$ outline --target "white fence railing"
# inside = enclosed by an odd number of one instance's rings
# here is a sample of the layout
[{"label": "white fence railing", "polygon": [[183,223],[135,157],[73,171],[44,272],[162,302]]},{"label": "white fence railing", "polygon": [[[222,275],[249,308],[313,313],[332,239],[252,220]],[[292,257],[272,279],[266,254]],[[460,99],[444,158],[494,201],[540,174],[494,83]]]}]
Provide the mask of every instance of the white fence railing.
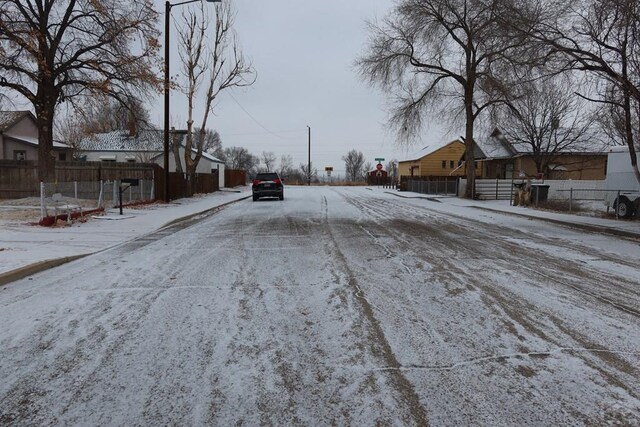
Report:
[{"label": "white fence railing", "polygon": [[[569,200],[571,197],[574,200],[604,200],[604,195],[606,188],[604,180],[532,180],[530,184],[534,185],[538,184],[549,185],[548,200]],[[511,200],[513,192],[512,193],[513,184],[520,184],[527,181],[520,179],[476,179],[476,197],[485,200]],[[466,179],[461,179],[458,188],[458,196],[464,196],[466,188]]]}]

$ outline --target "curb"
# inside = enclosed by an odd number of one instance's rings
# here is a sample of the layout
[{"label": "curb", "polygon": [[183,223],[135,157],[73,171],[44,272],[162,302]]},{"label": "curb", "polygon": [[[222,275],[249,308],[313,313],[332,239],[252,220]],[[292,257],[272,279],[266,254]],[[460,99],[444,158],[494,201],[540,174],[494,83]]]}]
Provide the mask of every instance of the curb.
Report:
[{"label": "curb", "polygon": [[[93,252],[42,261],[31,264],[6,272],[0,274],[0,287],[40,272],[98,253],[127,242],[121,242],[112,246]],[[151,233],[188,220],[192,219],[197,216],[213,212],[234,203],[247,199],[252,196],[246,196],[211,208],[170,221],[157,229],[150,232]],[[145,233],[145,234],[134,238],[134,240],[143,236],[150,233]]]},{"label": "curb", "polygon": [[251,195],[247,195],[249,196],[244,197],[231,201],[222,204],[205,210],[172,220],[158,228],[158,230],[161,230],[177,224],[186,221],[188,221],[198,216],[205,214],[214,212],[220,209],[229,205],[240,201],[245,200],[251,197]]},{"label": "curb", "polygon": [[[551,218],[545,218],[525,213],[519,213],[506,211],[480,206],[466,206],[472,208],[490,212],[544,221],[571,228],[611,235],[624,238],[635,241],[640,239],[640,233],[636,233],[597,225],[576,223],[564,220],[560,220]],[[441,203],[443,203],[438,199],[419,196],[414,197],[401,195],[390,192],[384,192],[387,194],[406,199],[421,199]]]},{"label": "curb", "polygon": [[484,210],[489,212],[521,217],[549,222],[570,228],[575,228],[593,232],[612,235],[632,240],[640,240],[640,233],[636,233],[597,225],[576,223],[567,221],[550,218],[545,218],[527,214],[525,213],[518,213],[499,210],[480,206],[467,206],[475,209]]},{"label": "curb", "polygon": [[2,286],[12,282],[26,277],[43,271],[49,269],[80,259],[92,254],[93,253],[85,253],[87,254],[76,255],[60,258],[47,260],[28,265],[23,267],[0,274],[0,286]]},{"label": "curb", "polygon": [[406,196],[390,192],[384,192],[385,194],[389,194],[398,197],[406,199],[421,199],[431,201],[431,202],[442,203],[438,198],[434,198],[419,196]]}]

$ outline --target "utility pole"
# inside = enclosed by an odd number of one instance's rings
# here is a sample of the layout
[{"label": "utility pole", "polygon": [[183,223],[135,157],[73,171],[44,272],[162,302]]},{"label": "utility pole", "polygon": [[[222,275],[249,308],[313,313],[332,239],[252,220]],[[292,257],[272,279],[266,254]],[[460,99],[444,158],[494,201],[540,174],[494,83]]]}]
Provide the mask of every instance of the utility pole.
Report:
[{"label": "utility pole", "polygon": [[165,42],[164,93],[164,139],[163,143],[164,167],[164,202],[170,202],[169,185],[169,121],[170,113],[169,109],[170,97],[170,72],[169,67],[170,51],[169,47],[170,33],[170,16],[172,4],[166,0],[165,7]]},{"label": "utility pole", "polygon": [[311,183],[311,157],[310,153],[311,145],[311,130],[310,126],[307,125],[308,129],[308,171],[307,169],[308,177],[308,184],[310,187]]}]

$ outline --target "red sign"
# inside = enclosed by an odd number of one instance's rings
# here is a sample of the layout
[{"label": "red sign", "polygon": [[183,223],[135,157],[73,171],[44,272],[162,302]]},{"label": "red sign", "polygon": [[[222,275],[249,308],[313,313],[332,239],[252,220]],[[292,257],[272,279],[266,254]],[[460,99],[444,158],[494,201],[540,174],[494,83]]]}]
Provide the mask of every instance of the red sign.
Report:
[{"label": "red sign", "polygon": [[382,170],[383,169],[383,165],[380,163],[379,162],[376,166],[377,171],[378,170]]}]

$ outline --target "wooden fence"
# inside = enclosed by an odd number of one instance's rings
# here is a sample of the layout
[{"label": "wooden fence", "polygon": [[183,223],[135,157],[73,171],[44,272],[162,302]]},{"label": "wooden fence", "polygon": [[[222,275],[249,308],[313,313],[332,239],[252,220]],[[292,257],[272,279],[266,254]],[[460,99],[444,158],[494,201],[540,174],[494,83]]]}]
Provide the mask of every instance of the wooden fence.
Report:
[{"label": "wooden fence", "polygon": [[244,186],[247,182],[247,175],[245,170],[225,169],[225,186],[231,188],[238,186]]},{"label": "wooden fence", "polygon": [[219,190],[219,178],[217,173],[211,174],[203,173],[199,174],[195,174],[193,188],[191,185],[192,184],[185,174],[179,173],[169,173],[169,190],[171,199],[190,197],[197,193],[211,193]]},{"label": "wooden fence", "polygon": [[[145,180],[153,180],[157,199],[164,199],[164,171],[158,164],[102,162],[56,162],[55,183],[74,182],[89,183],[103,181],[113,181],[125,178],[135,178]],[[29,161],[0,160],[0,199],[13,199],[40,196],[40,183],[38,179],[37,162]],[[190,192],[191,188],[189,180],[182,174],[176,173],[169,173],[169,191],[172,199],[191,196]],[[219,190],[218,174],[196,174],[194,189],[196,193],[209,193]]]},{"label": "wooden fence", "polygon": [[0,160],[0,199],[14,199],[35,196],[39,196],[40,188],[38,177],[37,163],[33,161]]}]

